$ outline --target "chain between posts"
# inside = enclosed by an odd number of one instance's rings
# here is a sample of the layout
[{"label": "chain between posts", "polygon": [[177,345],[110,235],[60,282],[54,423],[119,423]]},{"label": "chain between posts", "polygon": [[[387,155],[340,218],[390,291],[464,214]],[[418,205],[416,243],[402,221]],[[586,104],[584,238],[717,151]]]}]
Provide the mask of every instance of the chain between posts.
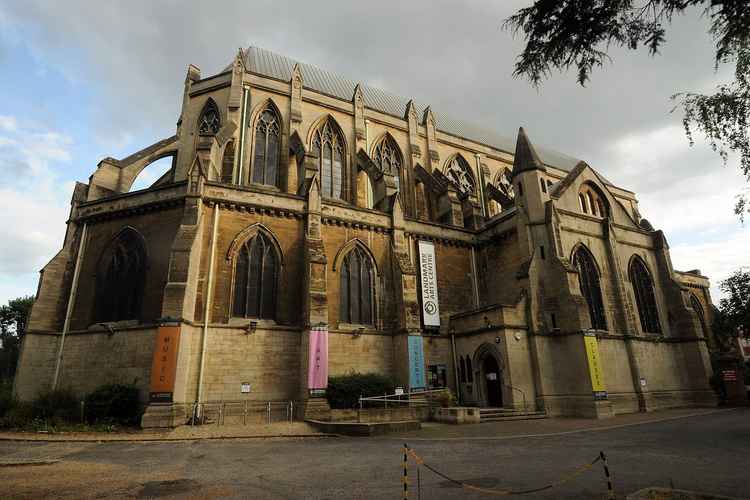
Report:
[{"label": "chain between posts", "polygon": [[[421,465],[440,477],[467,490],[495,496],[501,496],[522,495],[540,492],[554,488],[568,482],[592,468],[597,462],[602,461],[608,489],[608,500],[614,500],[615,498],[608,466],[606,460],[606,456],[603,451],[595,458],[590,462],[577,467],[557,480],[540,487],[521,490],[516,490],[508,489],[502,490],[482,487],[470,484],[453,478],[441,472],[425,462],[415,451],[404,444],[404,475],[403,479],[404,487],[404,499],[408,499],[408,477],[407,473],[408,463],[408,457],[412,458],[417,466],[418,472]],[[421,480],[418,480],[419,494],[421,497]]]}]

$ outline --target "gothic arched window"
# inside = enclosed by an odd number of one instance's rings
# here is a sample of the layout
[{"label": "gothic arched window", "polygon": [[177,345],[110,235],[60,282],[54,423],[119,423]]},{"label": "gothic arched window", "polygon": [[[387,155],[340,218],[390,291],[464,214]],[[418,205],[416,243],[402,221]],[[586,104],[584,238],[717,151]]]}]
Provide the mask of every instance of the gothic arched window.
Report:
[{"label": "gothic arched window", "polygon": [[714,349],[713,339],[709,333],[709,329],[707,324],[704,310],[702,305],[697,297],[692,293],[690,293],[691,306],[698,316],[704,338],[709,342],[709,346]]},{"label": "gothic arched window", "polygon": [[581,188],[578,195],[581,212],[604,218],[608,215],[607,204],[603,194],[596,188],[592,184],[586,183]]},{"label": "gothic arched window", "polygon": [[343,136],[339,128],[332,119],[328,117],[314,133],[312,141],[312,149],[319,159],[319,164],[322,194],[324,197],[342,199],[344,182],[344,166],[346,154]]},{"label": "gothic arched window", "polygon": [[475,187],[475,182],[469,166],[465,159],[460,155],[455,155],[448,163],[445,170],[445,175],[456,187],[461,193],[473,194]]},{"label": "gothic arched window", "polygon": [[276,293],[279,259],[273,244],[267,236],[259,232],[256,236],[246,242],[240,249],[236,259],[233,306],[233,316],[264,319],[274,319],[276,308]]},{"label": "gothic arched window", "polygon": [[642,331],[648,333],[660,333],[661,331],[654,291],[654,285],[650,273],[641,259],[636,257],[631,260],[629,271],[629,276],[635,295]]},{"label": "gothic arched window", "polygon": [[95,316],[95,322],[106,322],[139,319],[147,261],[146,252],[142,238],[136,231],[130,228],[126,228],[110,244],[101,256],[97,275],[96,293],[97,301]]},{"label": "gothic arched window", "polygon": [[584,213],[588,213],[587,201],[583,193],[579,193],[578,197],[579,199],[579,204],[582,212]]},{"label": "gothic arched window", "polygon": [[497,183],[497,187],[508,199],[513,200],[515,196],[512,180],[512,172],[507,168],[498,176]]},{"label": "gothic arched window", "polygon": [[235,153],[234,140],[230,140],[225,147],[225,149],[222,161],[222,171],[221,178],[222,182],[227,183],[232,183],[233,180],[234,170]]},{"label": "gothic arched window", "polygon": [[215,135],[219,131],[221,124],[221,116],[218,108],[215,102],[212,98],[209,98],[202,109],[198,123],[199,135]]},{"label": "gothic arched window", "polygon": [[393,175],[396,181],[396,188],[400,190],[401,179],[400,179],[402,164],[402,157],[398,146],[393,138],[387,133],[376,145],[373,151],[373,160],[382,172]]},{"label": "gothic arched window", "polygon": [[340,300],[341,306],[341,321],[345,323],[369,325],[374,324],[374,274],[373,265],[368,254],[357,246],[345,256],[341,266],[341,296]]},{"label": "gothic arched window", "polygon": [[279,163],[280,151],[280,120],[272,108],[267,107],[260,115],[256,122],[255,129],[254,158],[252,168],[252,182],[260,184],[276,186],[278,182]]},{"label": "gothic arched window", "polygon": [[598,330],[606,330],[607,326],[602,297],[600,283],[600,277],[595,263],[593,257],[585,247],[581,246],[575,253],[573,259],[573,265],[577,268],[579,275],[579,282],[581,293],[585,299],[588,306],[591,324],[591,328]]}]

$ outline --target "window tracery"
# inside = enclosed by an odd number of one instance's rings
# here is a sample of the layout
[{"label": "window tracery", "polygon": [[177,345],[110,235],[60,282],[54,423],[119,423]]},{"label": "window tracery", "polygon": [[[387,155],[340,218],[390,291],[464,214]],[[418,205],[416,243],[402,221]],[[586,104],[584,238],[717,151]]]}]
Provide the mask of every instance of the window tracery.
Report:
[{"label": "window tracery", "polygon": [[255,128],[255,139],[252,182],[259,184],[275,186],[278,184],[278,180],[280,149],[280,120],[274,111],[269,107],[264,110],[257,120]]},{"label": "window tracery", "polygon": [[642,260],[636,257],[631,262],[629,271],[630,279],[635,295],[642,330],[646,333],[661,333],[661,329],[658,314],[657,304],[655,298],[653,281],[650,274]]},{"label": "window tracery", "polygon": [[400,191],[400,179],[402,164],[400,149],[391,136],[387,134],[378,142],[373,151],[373,160],[382,172],[393,175],[396,181],[396,188]]},{"label": "window tracery", "polygon": [[598,330],[606,330],[607,326],[600,284],[600,277],[595,263],[593,257],[585,247],[580,246],[573,256],[573,265],[577,268],[579,275],[579,284],[581,293],[587,302],[591,324],[591,328]]},{"label": "window tracery", "polygon": [[312,148],[319,159],[319,167],[321,175],[321,188],[323,197],[343,199],[345,143],[339,127],[329,118],[314,132]]},{"label": "window tracery", "polygon": [[360,246],[355,246],[346,256],[343,261],[340,272],[341,276],[340,300],[341,308],[341,321],[345,323],[354,324],[370,325],[374,324],[374,268],[369,256]]},{"label": "window tracery", "polygon": [[590,184],[586,183],[581,188],[578,195],[581,212],[603,218],[608,214],[606,201],[604,200],[602,195]]},{"label": "window tracery", "polygon": [[448,163],[445,170],[445,175],[456,187],[462,194],[473,194],[475,187],[475,182],[469,166],[465,159],[459,155],[455,155]]},{"label": "window tracery", "polygon": [[103,253],[97,278],[97,304],[95,318],[95,322],[106,322],[137,319],[140,312],[146,266],[146,254],[141,237],[134,230],[127,228],[118,236]]},{"label": "window tracery", "polygon": [[209,98],[202,109],[199,121],[199,135],[215,135],[220,130],[221,122],[221,116],[218,107],[213,99]]},{"label": "window tracery", "polygon": [[512,176],[512,172],[506,168],[500,175],[498,179],[497,186],[500,191],[510,200],[514,200],[515,196],[515,192],[513,187]]},{"label": "window tracery", "polygon": [[274,319],[276,308],[276,291],[278,275],[278,257],[273,244],[265,234],[261,232],[243,244],[238,253],[235,263],[235,273],[233,307],[233,316],[238,317],[265,319]]}]

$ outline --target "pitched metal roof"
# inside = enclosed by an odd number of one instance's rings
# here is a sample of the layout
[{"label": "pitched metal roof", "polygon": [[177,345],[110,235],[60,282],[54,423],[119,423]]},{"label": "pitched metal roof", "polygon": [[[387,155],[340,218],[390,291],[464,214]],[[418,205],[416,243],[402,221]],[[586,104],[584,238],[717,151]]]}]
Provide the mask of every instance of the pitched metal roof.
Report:
[{"label": "pitched metal roof", "polygon": [[[317,67],[288,58],[265,49],[250,46],[245,52],[245,65],[249,71],[268,77],[284,81],[290,81],[294,64],[299,64],[303,76],[304,86],[314,91],[348,101],[352,99],[357,82],[353,81]],[[437,130],[446,133],[486,145],[512,154],[515,149],[515,141],[492,130],[482,128],[433,110]],[[409,100],[381,89],[362,84],[362,89],[365,105],[370,108],[396,117],[403,118]],[[544,163],[567,171],[571,170],[580,160],[547,148],[536,146],[537,152]],[[415,103],[418,116],[422,116],[425,108]]]}]

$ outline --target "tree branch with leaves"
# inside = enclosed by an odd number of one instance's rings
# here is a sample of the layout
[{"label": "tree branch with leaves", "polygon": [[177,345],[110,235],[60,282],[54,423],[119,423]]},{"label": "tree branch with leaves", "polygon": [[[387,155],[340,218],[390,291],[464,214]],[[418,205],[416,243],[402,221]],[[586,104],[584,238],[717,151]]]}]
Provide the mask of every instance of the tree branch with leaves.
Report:
[{"label": "tree branch with leaves", "polygon": [[[516,36],[522,34],[527,44],[515,63],[514,76],[527,78],[536,88],[554,72],[576,68],[578,84],[585,86],[592,72],[612,60],[608,54],[612,47],[622,47],[632,50],[647,50],[651,56],[659,55],[659,49],[666,41],[666,25],[670,24],[675,16],[690,8],[701,8],[711,22],[708,34],[713,38],[716,48],[714,71],[722,64],[735,64],[734,82],[717,86],[715,94],[677,93],[670,97],[684,109],[683,125],[690,145],[694,144],[693,131],[701,132],[726,165],[731,151],[739,155],[741,171],[750,182],[750,139],[747,126],[750,109],[750,3],[746,0],[651,0],[640,2],[629,0],[536,0],[532,6],[524,8],[505,20],[504,26]],[[737,197],[735,212],[742,220],[750,210],[749,191],[746,187]]]}]

